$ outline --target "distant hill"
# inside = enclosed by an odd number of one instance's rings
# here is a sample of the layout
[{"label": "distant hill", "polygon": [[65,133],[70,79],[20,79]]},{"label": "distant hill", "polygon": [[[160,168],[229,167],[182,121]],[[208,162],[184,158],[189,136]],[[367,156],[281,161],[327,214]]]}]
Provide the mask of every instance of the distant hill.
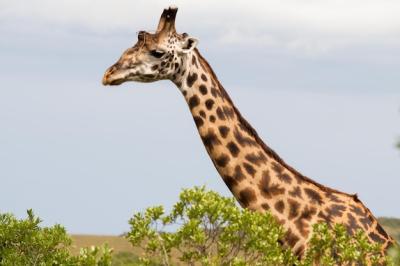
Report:
[{"label": "distant hill", "polygon": [[400,243],[400,219],[398,218],[393,218],[383,217],[378,218],[378,219],[380,223],[384,228],[387,232],[387,233],[397,240],[398,243]]}]

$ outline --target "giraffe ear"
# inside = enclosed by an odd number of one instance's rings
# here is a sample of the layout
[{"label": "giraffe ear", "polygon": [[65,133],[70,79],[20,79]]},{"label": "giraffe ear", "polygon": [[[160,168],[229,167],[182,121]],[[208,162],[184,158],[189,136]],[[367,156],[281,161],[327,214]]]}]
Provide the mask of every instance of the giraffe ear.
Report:
[{"label": "giraffe ear", "polygon": [[191,52],[195,47],[196,49],[197,43],[198,45],[198,40],[195,38],[191,37],[187,36],[189,37],[185,37],[184,41],[182,41],[181,48],[181,52],[183,53],[187,53]]}]

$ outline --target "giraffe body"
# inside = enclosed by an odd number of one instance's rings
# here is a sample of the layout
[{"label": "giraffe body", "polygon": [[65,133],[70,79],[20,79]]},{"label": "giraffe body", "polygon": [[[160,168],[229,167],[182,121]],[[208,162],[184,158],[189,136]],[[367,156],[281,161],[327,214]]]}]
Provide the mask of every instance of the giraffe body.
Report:
[{"label": "giraffe body", "polygon": [[186,34],[176,34],[175,25],[176,8],[169,8],[164,10],[156,33],[139,32],[138,43],[124,52],[119,61],[108,69],[103,78],[103,85],[118,85],[126,81],[150,82],[163,79],[168,79],[175,83],[182,93],[191,111],[198,131],[208,153],[218,172],[234,196],[243,207],[260,212],[270,211],[277,220],[287,231],[284,243],[300,256],[304,253],[311,235],[313,223],[325,222],[331,225],[338,223],[344,224],[351,235],[358,229],[364,230],[371,242],[382,242],[384,251],[393,242],[392,238],[387,234],[367,207],[358,199],[357,195],[348,194],[322,185],[301,174],[287,164],[270,148],[261,140],[257,133],[242,116],[219,81],[210,66],[195,47],[198,41]]}]

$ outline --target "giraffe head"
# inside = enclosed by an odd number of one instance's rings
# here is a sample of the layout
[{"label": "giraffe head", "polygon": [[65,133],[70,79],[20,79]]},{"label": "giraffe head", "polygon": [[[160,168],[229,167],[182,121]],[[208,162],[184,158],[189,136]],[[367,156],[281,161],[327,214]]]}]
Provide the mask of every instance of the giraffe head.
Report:
[{"label": "giraffe head", "polygon": [[188,54],[196,47],[197,39],[190,37],[186,33],[178,34],[175,29],[175,19],[177,11],[177,7],[169,7],[168,9],[164,9],[159,22],[157,30],[154,34],[143,31],[138,32],[138,42],[132,47],[127,49],[116,63],[107,69],[105,73],[102,81],[104,85],[118,85],[127,81],[150,82],[165,79],[175,79],[177,74],[182,70],[182,65],[186,60]]}]

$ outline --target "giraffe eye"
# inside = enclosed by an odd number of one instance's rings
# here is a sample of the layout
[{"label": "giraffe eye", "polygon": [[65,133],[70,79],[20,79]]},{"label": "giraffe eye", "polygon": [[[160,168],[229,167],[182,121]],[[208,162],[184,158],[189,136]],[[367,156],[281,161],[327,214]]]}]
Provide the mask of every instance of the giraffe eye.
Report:
[{"label": "giraffe eye", "polygon": [[160,50],[151,50],[150,53],[153,57],[160,58],[166,53]]}]

